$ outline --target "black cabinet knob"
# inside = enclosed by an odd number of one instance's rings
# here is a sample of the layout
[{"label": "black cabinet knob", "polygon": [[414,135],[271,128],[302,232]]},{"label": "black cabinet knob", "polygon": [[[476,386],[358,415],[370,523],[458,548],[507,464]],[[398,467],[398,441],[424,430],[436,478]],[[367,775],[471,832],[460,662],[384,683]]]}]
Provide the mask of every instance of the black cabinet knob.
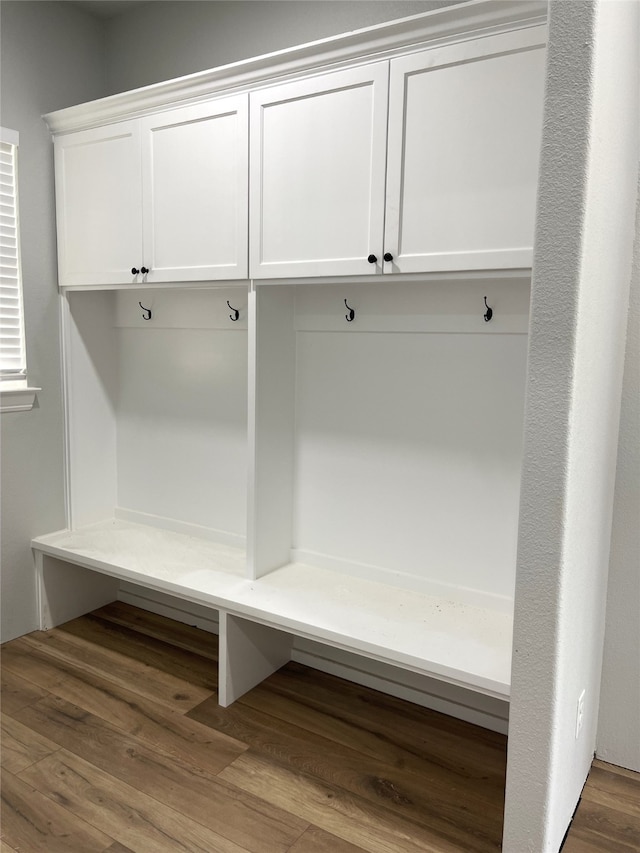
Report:
[{"label": "black cabinet knob", "polygon": [[134,275],[134,276],[139,274],[140,272],[140,270],[133,267],[131,270],[131,274]]},{"label": "black cabinet knob", "polygon": [[377,257],[373,254],[369,254],[367,258],[368,262],[371,264],[375,264],[377,261]]},{"label": "black cabinet knob", "polygon": [[144,266],[142,266],[140,271],[142,274],[146,274],[149,273],[150,270]]},{"label": "black cabinet knob", "polygon": [[385,262],[390,262],[393,260],[393,256],[391,253],[387,252],[385,252],[383,257]]}]

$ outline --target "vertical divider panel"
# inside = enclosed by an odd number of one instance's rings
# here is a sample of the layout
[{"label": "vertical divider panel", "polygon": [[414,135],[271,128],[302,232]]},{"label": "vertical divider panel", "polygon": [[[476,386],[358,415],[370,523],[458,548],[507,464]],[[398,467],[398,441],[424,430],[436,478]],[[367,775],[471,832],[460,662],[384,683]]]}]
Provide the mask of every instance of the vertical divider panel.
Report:
[{"label": "vertical divider panel", "polygon": [[44,554],[40,551],[35,551],[36,588],[39,624],[39,630],[48,630],[116,600],[118,596],[119,580],[57,559]]},{"label": "vertical divider panel", "polygon": [[295,288],[286,285],[258,288],[252,283],[249,296],[249,346],[248,391],[249,483],[247,553],[249,575],[253,580],[290,561],[293,503],[295,368],[295,333],[294,328]]},{"label": "vertical divider panel", "polygon": [[275,672],[291,659],[293,637],[288,633],[220,611],[219,633],[220,639],[219,670],[219,687],[218,691],[219,703],[222,707],[227,707],[266,678]]},{"label": "vertical divider panel", "polygon": [[65,428],[68,469],[68,526],[72,529],[112,517],[117,500],[116,427],[116,406],[115,393],[117,365],[113,326],[114,314],[113,294],[109,291],[66,295],[62,300],[62,322],[64,381]]}]

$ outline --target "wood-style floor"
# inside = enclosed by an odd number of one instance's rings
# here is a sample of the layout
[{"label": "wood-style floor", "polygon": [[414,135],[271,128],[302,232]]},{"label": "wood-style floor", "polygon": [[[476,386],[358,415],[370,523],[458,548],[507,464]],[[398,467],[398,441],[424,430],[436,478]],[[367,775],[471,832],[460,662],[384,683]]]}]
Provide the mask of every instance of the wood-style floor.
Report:
[{"label": "wood-style floor", "polygon": [[[6,644],[2,649],[2,819],[0,853],[246,853],[483,853],[500,849],[506,749],[504,737],[292,663],[226,710],[216,703],[217,637],[118,603],[46,633],[35,633]],[[640,779],[634,774],[596,762],[564,849],[565,853],[640,852]]]}]

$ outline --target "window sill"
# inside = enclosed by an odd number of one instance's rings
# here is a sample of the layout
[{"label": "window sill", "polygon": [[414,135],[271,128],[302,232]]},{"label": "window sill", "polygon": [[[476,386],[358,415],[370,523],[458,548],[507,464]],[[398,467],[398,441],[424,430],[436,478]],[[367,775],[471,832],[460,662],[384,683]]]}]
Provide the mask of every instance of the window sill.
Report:
[{"label": "window sill", "polygon": [[41,387],[29,387],[26,381],[12,381],[0,383],[0,413],[10,412],[29,411],[33,408],[37,391],[41,391]]}]

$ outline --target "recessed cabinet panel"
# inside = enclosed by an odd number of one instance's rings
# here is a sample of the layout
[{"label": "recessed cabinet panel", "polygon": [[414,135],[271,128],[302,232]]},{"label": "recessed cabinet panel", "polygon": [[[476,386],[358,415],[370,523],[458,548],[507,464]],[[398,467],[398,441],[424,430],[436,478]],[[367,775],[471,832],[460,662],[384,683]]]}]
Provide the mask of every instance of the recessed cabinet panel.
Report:
[{"label": "recessed cabinet panel", "polygon": [[[384,206],[384,185],[388,64],[380,63],[272,88],[251,95],[251,230],[252,236],[251,277],[304,276],[346,274],[369,274],[380,272]],[[367,262],[370,254],[376,255],[377,262]]]},{"label": "recessed cabinet panel", "polygon": [[391,64],[388,168],[385,250],[394,255],[394,264],[385,264],[385,272],[409,272],[527,267],[531,266],[542,117],[545,54],[543,29],[537,28],[523,32],[481,39],[393,60]]},{"label": "recessed cabinet panel", "polygon": [[[122,289],[118,291],[71,292],[62,304],[71,306],[65,314],[69,424],[70,507],[74,526],[91,524],[116,516],[157,528],[185,530],[207,539],[244,548],[246,527],[247,435],[247,296],[241,287],[186,289]],[[233,320],[227,301],[238,311],[238,320]]]},{"label": "recessed cabinet panel", "polygon": [[147,280],[151,282],[247,278],[248,111],[246,95],[181,109],[143,120],[144,262],[150,269]]},{"label": "recessed cabinet panel", "polygon": [[59,282],[61,286],[129,283],[134,280],[130,269],[141,265],[141,217],[140,142],[137,122],[127,122],[56,138],[55,145],[56,185],[59,267]]},{"label": "recessed cabinet panel", "polygon": [[294,545],[304,563],[317,554],[339,555],[346,565],[378,567],[413,579],[507,597],[513,594],[522,447],[523,394],[527,343],[525,335],[313,332],[297,335],[296,442],[296,498],[294,518]]}]

